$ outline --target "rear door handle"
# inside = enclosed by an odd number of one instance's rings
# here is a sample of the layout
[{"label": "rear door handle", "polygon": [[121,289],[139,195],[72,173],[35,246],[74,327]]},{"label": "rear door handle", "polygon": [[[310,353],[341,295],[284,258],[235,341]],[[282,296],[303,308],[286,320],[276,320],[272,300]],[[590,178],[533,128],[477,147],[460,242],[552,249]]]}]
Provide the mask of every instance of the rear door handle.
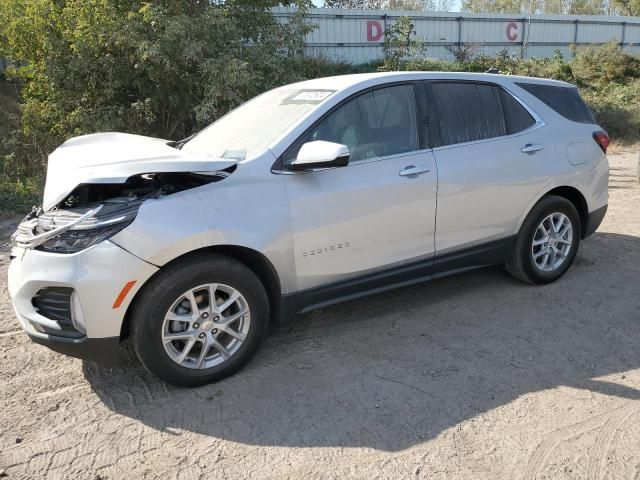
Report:
[{"label": "rear door handle", "polygon": [[402,170],[399,173],[400,176],[408,176],[417,175],[430,172],[430,168],[426,167],[420,167],[413,165],[411,165],[406,167]]},{"label": "rear door handle", "polygon": [[526,145],[522,147],[521,152],[524,153],[534,153],[538,151],[543,149],[544,147],[543,145],[527,144]]}]

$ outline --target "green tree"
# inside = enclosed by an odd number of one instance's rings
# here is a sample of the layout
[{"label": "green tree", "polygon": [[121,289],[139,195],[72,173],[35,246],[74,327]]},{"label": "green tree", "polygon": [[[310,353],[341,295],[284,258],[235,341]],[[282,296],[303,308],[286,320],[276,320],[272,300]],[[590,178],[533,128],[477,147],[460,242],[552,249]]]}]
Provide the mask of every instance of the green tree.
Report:
[{"label": "green tree", "polygon": [[625,15],[636,16],[640,16],[640,0],[613,0],[612,2],[615,9],[619,11],[620,14]]},{"label": "green tree", "polygon": [[462,10],[477,13],[497,13],[534,14],[538,13],[549,14],[603,15],[609,13],[608,3],[604,0],[463,0],[462,5]]},{"label": "green tree", "polygon": [[411,18],[406,16],[402,16],[395,22],[387,26],[384,33],[384,43],[383,48],[385,57],[383,65],[378,69],[381,71],[391,71],[400,70],[402,60],[406,59],[410,59],[414,60],[421,57],[426,50],[426,46],[423,41],[415,38],[416,33]]},{"label": "green tree", "polygon": [[522,0],[462,0],[462,10],[477,13],[521,13],[523,8],[523,4]]},{"label": "green tree", "polygon": [[404,10],[429,11],[449,11],[453,4],[453,0],[325,0],[325,7],[332,8],[365,9],[381,9]]},{"label": "green tree", "polygon": [[379,9],[383,8],[385,3],[384,0],[325,0],[325,6],[328,8],[334,8],[357,9]]},{"label": "green tree", "polygon": [[268,88],[290,80],[296,75],[288,66],[309,28],[299,17],[283,25],[268,10],[278,2],[263,0],[232,0],[214,3],[204,0],[169,0],[150,2],[127,0],[3,0],[0,4],[0,57],[10,58],[14,63],[7,73],[23,83],[22,96],[25,102],[21,125],[24,134],[44,141],[41,150],[45,152],[68,136],[96,131],[119,130],[172,138],[182,137],[207,124],[248,98]]}]

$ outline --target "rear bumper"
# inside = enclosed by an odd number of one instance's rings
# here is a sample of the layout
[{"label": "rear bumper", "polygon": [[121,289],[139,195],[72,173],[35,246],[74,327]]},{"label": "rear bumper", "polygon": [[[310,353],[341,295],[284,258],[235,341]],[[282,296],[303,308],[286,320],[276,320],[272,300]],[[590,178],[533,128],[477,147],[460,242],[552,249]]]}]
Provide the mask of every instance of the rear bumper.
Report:
[{"label": "rear bumper", "polygon": [[587,223],[584,228],[582,237],[585,238],[589,236],[595,232],[602,222],[606,214],[608,205],[604,205],[604,206],[594,211],[589,213]]},{"label": "rear bumper", "polygon": [[110,367],[115,367],[119,365],[120,361],[120,339],[118,336],[114,337],[98,338],[86,338],[74,339],[44,335],[39,335],[28,333],[28,335],[33,342],[47,347],[56,352],[77,358],[93,361],[103,366]]}]

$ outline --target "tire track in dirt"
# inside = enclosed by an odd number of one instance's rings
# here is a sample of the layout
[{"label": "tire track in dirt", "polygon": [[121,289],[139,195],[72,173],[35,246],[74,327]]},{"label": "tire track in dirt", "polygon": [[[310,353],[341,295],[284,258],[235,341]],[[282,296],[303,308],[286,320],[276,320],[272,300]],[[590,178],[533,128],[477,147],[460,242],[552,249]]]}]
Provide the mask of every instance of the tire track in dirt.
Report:
[{"label": "tire track in dirt", "polygon": [[590,457],[587,471],[591,480],[599,480],[604,479],[604,471],[607,457],[616,434],[629,418],[640,411],[638,405],[630,404],[615,409],[589,418],[583,421],[560,427],[544,434],[544,439],[537,445],[529,459],[523,480],[538,480],[542,472],[548,465],[550,457],[561,449],[561,445],[587,434],[595,433],[595,439],[591,443],[598,453]]},{"label": "tire track in dirt", "polygon": [[530,457],[522,480],[536,480],[544,468],[548,465],[548,461],[551,456],[562,443],[576,438],[584,434],[599,430],[607,424],[607,420],[611,414],[607,412],[589,418],[583,421],[563,426],[548,432],[544,432],[544,439],[538,443]]},{"label": "tire track in dirt", "polygon": [[592,480],[601,480],[605,478],[607,458],[611,450],[614,439],[628,419],[640,411],[638,407],[633,405],[628,405],[613,413],[605,424],[599,431],[593,443],[596,448],[601,451],[597,455],[593,455],[589,462],[589,467],[588,471]]}]

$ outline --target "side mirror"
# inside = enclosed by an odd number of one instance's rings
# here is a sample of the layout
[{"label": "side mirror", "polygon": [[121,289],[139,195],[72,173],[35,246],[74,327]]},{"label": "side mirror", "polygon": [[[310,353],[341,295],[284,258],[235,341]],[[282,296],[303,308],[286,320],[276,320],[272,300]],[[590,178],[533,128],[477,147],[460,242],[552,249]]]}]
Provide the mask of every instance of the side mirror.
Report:
[{"label": "side mirror", "polygon": [[346,145],[325,141],[312,141],[302,145],[296,158],[291,164],[289,169],[295,171],[307,171],[317,169],[340,167],[347,166],[350,154],[348,147]]}]

